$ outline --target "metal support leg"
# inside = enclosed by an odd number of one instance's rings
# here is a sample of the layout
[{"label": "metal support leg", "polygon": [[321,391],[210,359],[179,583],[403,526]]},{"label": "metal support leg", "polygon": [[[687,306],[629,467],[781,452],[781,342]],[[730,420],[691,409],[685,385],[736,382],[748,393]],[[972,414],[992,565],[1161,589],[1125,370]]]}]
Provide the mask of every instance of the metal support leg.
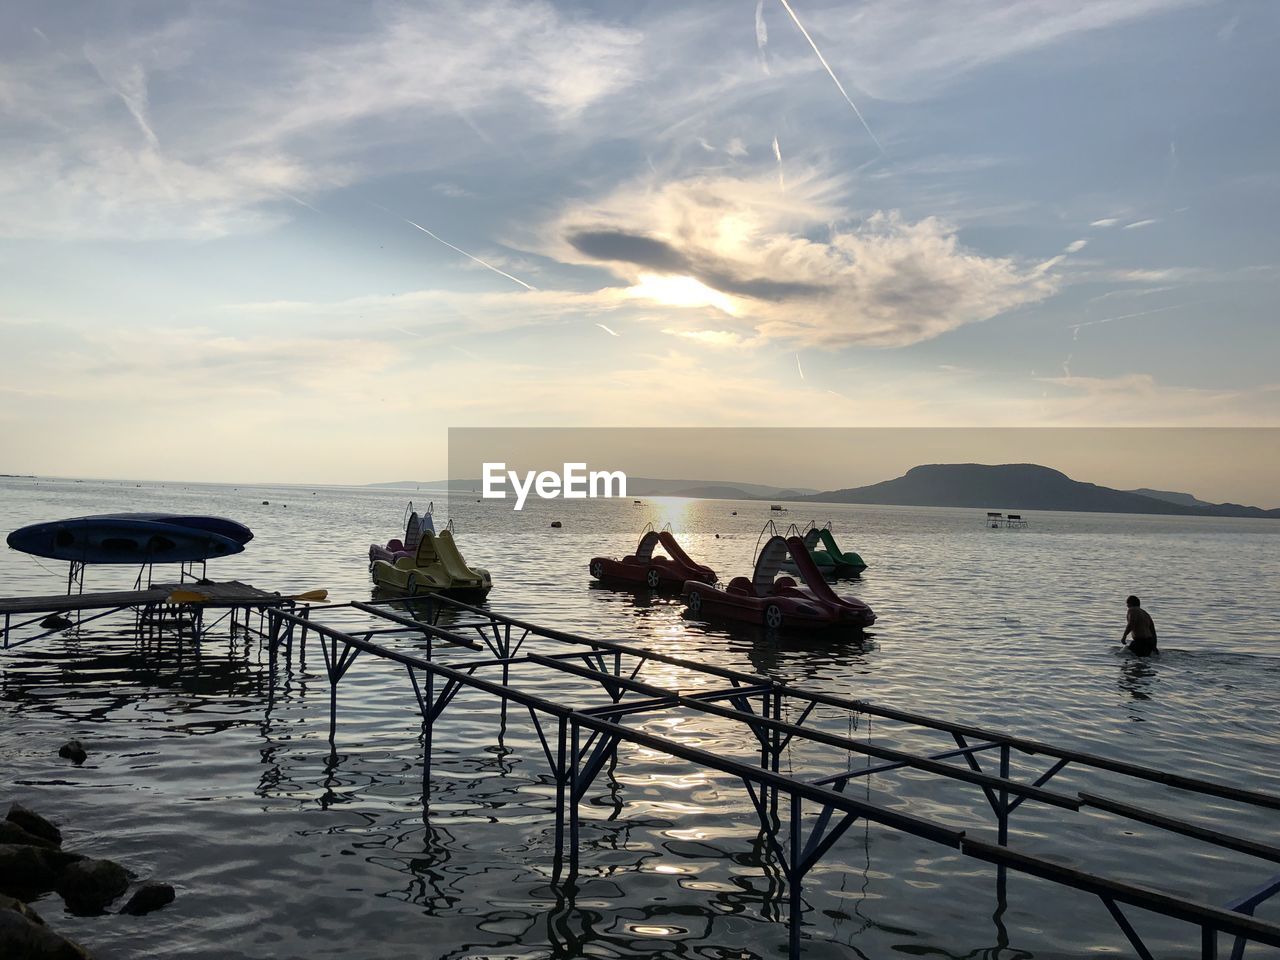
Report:
[{"label": "metal support leg", "polygon": [[[1000,846],[1007,846],[1008,840],[1009,801],[1007,790],[1001,789],[998,795],[998,842]],[[997,868],[997,896],[999,904],[1004,904],[1007,899],[1007,867],[1001,863]],[[1010,765],[1010,746],[1006,743],[1000,747],[1000,777],[1005,780],[1009,779]]]},{"label": "metal support leg", "polygon": [[563,716],[558,718],[557,727],[557,750],[555,768],[553,772],[556,783],[555,838],[555,854],[553,864],[553,877],[558,878],[562,867],[563,859],[565,804],[567,781],[567,772],[565,768],[567,744],[566,720]]},{"label": "metal support leg", "polygon": [[579,822],[577,797],[579,793],[579,777],[580,727],[575,721],[571,725],[571,736],[569,762],[569,789],[568,793],[569,813],[569,876],[570,880],[576,879],[578,870],[579,848]]},{"label": "metal support leg", "polygon": [[790,904],[789,919],[789,955],[792,960],[796,960],[800,955],[802,904],[802,879],[801,856],[802,822],[802,798],[794,792],[791,796],[790,853],[790,862],[787,868],[787,874]]}]

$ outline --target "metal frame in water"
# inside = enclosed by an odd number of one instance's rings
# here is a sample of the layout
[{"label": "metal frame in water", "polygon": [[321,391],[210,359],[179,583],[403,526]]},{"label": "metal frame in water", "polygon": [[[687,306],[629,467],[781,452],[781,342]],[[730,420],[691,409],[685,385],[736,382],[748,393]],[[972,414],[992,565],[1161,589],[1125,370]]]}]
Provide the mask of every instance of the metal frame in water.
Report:
[{"label": "metal frame in water", "polygon": [[[856,821],[863,820],[936,843],[947,850],[996,865],[997,897],[1003,906],[1010,869],[1097,896],[1141,959],[1153,956],[1125,908],[1137,908],[1197,926],[1201,960],[1217,960],[1220,937],[1229,938],[1231,960],[1241,960],[1250,941],[1280,947],[1280,925],[1254,918],[1255,908],[1280,891],[1280,874],[1218,906],[1067,866],[1009,845],[1010,816],[1028,800],[1070,813],[1085,808],[1139,822],[1271,863],[1280,863],[1280,847],[1154,812],[1094,792],[1060,793],[1045,786],[1068,766],[1176,789],[1184,808],[1194,794],[1270,810],[1280,809],[1280,797],[862,701],[799,688],[774,680],[611,641],[574,635],[439,597],[410,600],[410,617],[389,608],[407,601],[355,602],[318,608],[268,609],[268,641],[272,690],[283,658],[290,670],[295,640],[303,658],[309,635],[320,643],[330,686],[330,743],[337,741],[337,686],[362,652],[405,666],[422,718],[425,745],[421,791],[425,817],[429,814],[434,725],[463,687],[528,709],[556,786],[554,878],[572,886],[580,865],[579,803],[624,742],[742,780],[759,819],[762,833],[781,864],[788,888],[789,954],[801,957],[803,886],[806,875]],[[972,837],[962,829],[851,796],[844,789],[856,779],[906,768],[979,788],[990,806],[998,828],[995,844]],[[628,718],[684,709],[742,724],[759,747],[758,766],[625,725]],[[804,726],[819,705],[950,736],[956,748],[920,755]],[[817,777],[792,769],[782,773],[780,759],[794,741],[808,740],[845,756],[861,755],[881,761],[873,767]],[[552,702],[511,683],[512,669],[554,671],[557,676],[588,681],[608,699],[579,706]],[[700,681],[695,692],[687,693],[637,679],[649,663],[687,670]],[[1011,778],[1012,754],[1052,761],[1030,784]],[[384,642],[408,634],[426,638],[426,656],[393,649]],[[530,638],[560,653],[522,652]],[[459,649],[488,652],[485,658],[456,660]],[[983,768],[981,756],[995,753],[998,773]],[[785,845],[779,807],[784,797],[786,816]],[[441,626],[444,610],[454,619]]]}]

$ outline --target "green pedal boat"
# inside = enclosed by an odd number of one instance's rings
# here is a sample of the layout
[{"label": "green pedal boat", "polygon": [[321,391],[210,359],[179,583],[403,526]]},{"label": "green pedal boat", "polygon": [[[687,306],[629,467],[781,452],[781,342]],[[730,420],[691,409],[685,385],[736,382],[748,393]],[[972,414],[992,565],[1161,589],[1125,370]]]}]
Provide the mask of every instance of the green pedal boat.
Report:
[{"label": "green pedal boat", "polygon": [[[802,535],[803,544],[808,550],[818,570],[827,578],[840,578],[860,575],[868,566],[858,553],[851,551],[842,551],[836,542],[832,532],[830,522],[820,528],[811,522]],[[782,569],[792,573],[794,564],[784,564]]]}]

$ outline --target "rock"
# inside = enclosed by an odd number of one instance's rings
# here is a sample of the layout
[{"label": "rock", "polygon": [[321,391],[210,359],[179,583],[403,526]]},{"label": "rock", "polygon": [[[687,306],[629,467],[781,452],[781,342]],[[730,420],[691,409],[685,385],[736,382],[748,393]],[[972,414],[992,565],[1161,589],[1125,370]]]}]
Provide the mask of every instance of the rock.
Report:
[{"label": "rock", "polygon": [[6,820],[15,823],[27,832],[51,841],[59,846],[62,841],[61,833],[57,826],[35,812],[15,802],[11,805]]},{"label": "rock", "polygon": [[161,908],[174,901],[175,897],[174,888],[168,884],[156,882],[148,882],[139,887],[119,913],[131,915],[142,915]]},{"label": "rock", "polygon": [[71,865],[85,859],[82,855],[66,852],[56,848],[49,848],[20,844],[0,844],[0,893],[15,895],[32,894],[54,889],[67,868]]},{"label": "rock", "polygon": [[90,955],[83,947],[57,934],[41,923],[36,922],[20,912],[9,910],[0,910],[0,956],[24,960],[90,960]]},{"label": "rock", "polygon": [[63,871],[56,888],[70,911],[79,914],[96,914],[102,912],[105,907],[124,893],[129,884],[129,874],[123,867],[112,861],[104,859],[84,859],[70,865]]},{"label": "rock", "polygon": [[57,849],[57,845],[52,841],[31,833],[12,821],[0,821],[0,844],[15,844]]},{"label": "rock", "polygon": [[11,910],[23,915],[36,924],[43,926],[45,921],[27,904],[20,900],[10,897],[4,895],[0,895],[0,911]]},{"label": "rock", "polygon": [[72,760],[77,765],[82,764],[87,758],[87,753],[80,742],[77,740],[71,740],[59,748],[59,756],[63,758]]}]

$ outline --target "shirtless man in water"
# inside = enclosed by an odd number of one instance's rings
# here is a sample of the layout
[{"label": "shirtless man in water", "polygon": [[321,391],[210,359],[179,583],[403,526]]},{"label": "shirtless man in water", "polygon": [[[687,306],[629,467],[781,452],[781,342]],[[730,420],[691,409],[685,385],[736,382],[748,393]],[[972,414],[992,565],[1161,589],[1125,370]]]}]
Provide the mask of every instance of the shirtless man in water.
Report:
[{"label": "shirtless man in water", "polygon": [[1157,635],[1152,618],[1141,606],[1140,598],[1132,595],[1127,598],[1128,610],[1126,628],[1122,637],[1122,646],[1132,633],[1132,640],[1128,645],[1128,649],[1137,656],[1145,656],[1159,652],[1157,646]]}]

